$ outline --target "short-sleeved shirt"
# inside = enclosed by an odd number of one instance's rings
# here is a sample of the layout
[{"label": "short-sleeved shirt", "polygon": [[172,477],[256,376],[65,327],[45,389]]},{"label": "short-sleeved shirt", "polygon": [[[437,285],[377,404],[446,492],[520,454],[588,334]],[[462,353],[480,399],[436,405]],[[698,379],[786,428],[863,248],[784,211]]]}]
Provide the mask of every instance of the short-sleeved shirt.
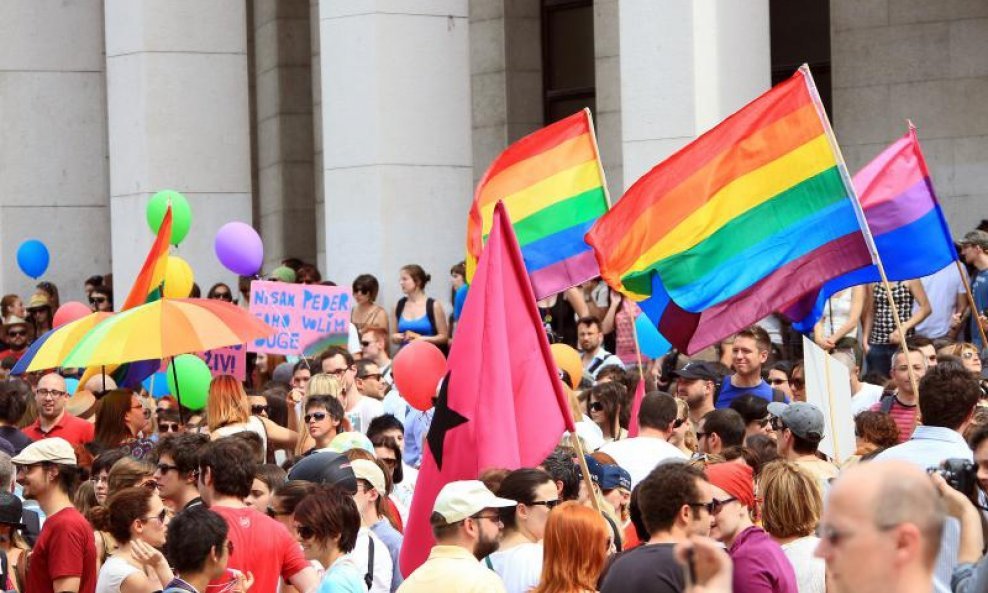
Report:
[{"label": "short-sleeved shirt", "polygon": [[27,445],[31,444],[32,439],[30,438],[20,430],[13,426],[0,426],[0,437],[8,441],[13,447],[16,454],[21,452]]},{"label": "short-sleeved shirt", "polygon": [[60,578],[80,577],[79,593],[94,593],[97,579],[95,538],[90,523],[73,507],[67,507],[48,517],[31,554],[27,576],[26,590],[35,593],[54,593],[53,581]]},{"label": "short-sleeved shirt", "polygon": [[[916,417],[918,409],[918,405],[907,405],[902,403],[896,396],[889,411],[889,413],[899,430],[898,444],[903,443],[911,437],[916,426]],[[870,411],[882,411],[882,400],[871,406]]]},{"label": "short-sleeved shirt", "polygon": [[717,397],[715,404],[716,409],[724,409],[730,407],[731,402],[737,397],[749,393],[762,398],[769,402],[773,401],[773,392],[771,387],[765,380],[761,380],[758,385],[751,387],[738,387],[733,385],[731,381],[732,375],[723,378],[723,384]]},{"label": "short-sleeved shirt", "polygon": [[84,420],[74,417],[67,412],[63,412],[61,419],[46,432],[41,431],[40,418],[36,419],[33,423],[23,429],[24,434],[34,442],[45,438],[58,437],[62,438],[73,446],[81,445],[94,440],[94,425]]},{"label": "short-sleeved shirt", "polygon": [[[263,591],[277,591],[279,577],[287,581],[309,565],[302,552],[301,548],[283,524],[251,508],[235,508],[219,506],[212,506],[211,510],[221,515],[228,524],[229,532],[228,537],[234,548],[227,566],[245,572],[251,572],[255,580],[252,590]],[[222,585],[227,579],[222,578],[209,584]]]},{"label": "short-sleeved shirt", "polygon": [[357,566],[349,555],[345,555],[338,558],[325,572],[315,593],[363,593],[367,591],[362,574]]},{"label": "short-sleeved shirt", "polygon": [[641,545],[616,556],[606,572],[600,586],[600,593],[620,593],[631,592],[678,593],[684,591],[685,585],[682,568],[675,560],[673,554],[674,544],[670,543]]},{"label": "short-sleeved shirt", "polygon": [[398,593],[504,593],[505,589],[499,577],[474,557],[472,553],[461,546],[437,545],[432,548],[428,559],[406,579],[398,589]]}]

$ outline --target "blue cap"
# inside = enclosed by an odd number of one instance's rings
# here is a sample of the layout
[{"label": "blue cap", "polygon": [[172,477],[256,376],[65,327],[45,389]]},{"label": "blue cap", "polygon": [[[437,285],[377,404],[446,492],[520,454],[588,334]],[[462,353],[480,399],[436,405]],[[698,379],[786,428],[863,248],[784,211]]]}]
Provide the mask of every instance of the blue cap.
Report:
[{"label": "blue cap", "polygon": [[591,477],[596,484],[603,490],[610,490],[618,487],[631,490],[631,478],[629,473],[620,466],[612,464],[602,464],[588,454],[585,457]]}]

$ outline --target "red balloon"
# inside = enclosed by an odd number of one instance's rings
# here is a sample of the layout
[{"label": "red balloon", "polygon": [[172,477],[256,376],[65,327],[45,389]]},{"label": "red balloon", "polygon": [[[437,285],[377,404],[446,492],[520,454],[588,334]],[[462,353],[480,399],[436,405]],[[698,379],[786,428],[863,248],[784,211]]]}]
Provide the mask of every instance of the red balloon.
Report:
[{"label": "red balloon", "polygon": [[436,394],[438,385],[446,372],[446,359],[437,346],[425,341],[414,341],[403,347],[395,357],[392,369],[395,385],[404,399],[413,407],[421,411],[425,411],[432,407],[432,400]]},{"label": "red balloon", "polygon": [[93,312],[89,306],[81,302],[75,301],[70,301],[63,304],[58,308],[53,317],[52,324],[53,328],[57,328],[61,326],[86,316]]}]

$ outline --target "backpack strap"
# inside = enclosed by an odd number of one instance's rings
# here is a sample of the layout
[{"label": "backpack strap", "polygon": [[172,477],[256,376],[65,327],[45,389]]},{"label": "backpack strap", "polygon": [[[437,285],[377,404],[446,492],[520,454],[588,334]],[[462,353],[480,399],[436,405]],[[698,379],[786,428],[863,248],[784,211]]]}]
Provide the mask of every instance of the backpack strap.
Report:
[{"label": "backpack strap", "polygon": [[484,558],[484,561],[486,565],[490,570],[494,571],[494,568],[491,560],[489,555]]},{"label": "backpack strap", "polygon": [[397,301],[395,308],[396,319],[396,323],[400,323],[405,305],[407,301],[407,297],[403,297]]},{"label": "backpack strap", "polygon": [[434,307],[435,300],[430,297],[427,297],[426,304],[426,314],[434,333],[438,335],[438,327],[436,321]]},{"label": "backpack strap", "polygon": [[586,370],[586,373],[592,376],[603,364],[605,359],[600,358],[594,360]]},{"label": "backpack strap", "polygon": [[368,561],[367,572],[364,577],[364,581],[369,591],[370,590],[373,582],[374,566],[374,557],[375,547],[374,542],[370,535],[371,532],[368,532]]},{"label": "backpack strap", "polygon": [[887,414],[891,413],[891,411],[896,400],[896,397],[894,393],[887,393],[883,394],[880,400],[880,411]]}]

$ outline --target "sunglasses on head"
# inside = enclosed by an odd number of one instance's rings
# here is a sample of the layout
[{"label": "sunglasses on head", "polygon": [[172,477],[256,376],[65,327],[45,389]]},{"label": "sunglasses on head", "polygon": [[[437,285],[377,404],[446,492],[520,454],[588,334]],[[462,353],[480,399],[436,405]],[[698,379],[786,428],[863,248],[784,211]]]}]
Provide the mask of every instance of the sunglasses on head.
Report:
[{"label": "sunglasses on head", "polygon": [[269,409],[269,405],[261,405],[257,404],[255,405],[251,405],[251,410],[253,415],[259,415],[263,413],[268,413]]}]

